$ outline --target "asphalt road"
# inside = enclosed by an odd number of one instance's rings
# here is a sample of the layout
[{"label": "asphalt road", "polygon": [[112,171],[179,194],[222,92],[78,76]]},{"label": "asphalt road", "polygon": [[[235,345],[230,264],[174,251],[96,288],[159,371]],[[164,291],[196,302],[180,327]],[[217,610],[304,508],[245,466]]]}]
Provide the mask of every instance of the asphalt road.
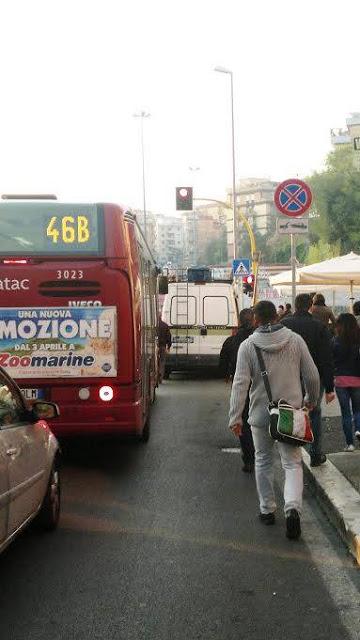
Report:
[{"label": "asphalt road", "polygon": [[299,640],[332,640],[360,638],[359,610],[360,576],[339,540],[311,497],[306,494],[303,524],[304,536],[301,541],[288,541],[284,534],[284,520],[280,508],[276,527],[265,527],[256,520],[258,510],[254,478],[241,472],[241,455],[221,450],[238,445],[226,427],[228,388],[219,380],[188,380],[177,377],[165,382],[159,390],[153,414],[151,439],[147,445],[112,442],[95,442],[74,446],[66,453],[63,474],[63,510],[60,528],[55,534],[41,534],[33,530],[26,532],[0,558],[0,639],[5,640],[196,640]]}]

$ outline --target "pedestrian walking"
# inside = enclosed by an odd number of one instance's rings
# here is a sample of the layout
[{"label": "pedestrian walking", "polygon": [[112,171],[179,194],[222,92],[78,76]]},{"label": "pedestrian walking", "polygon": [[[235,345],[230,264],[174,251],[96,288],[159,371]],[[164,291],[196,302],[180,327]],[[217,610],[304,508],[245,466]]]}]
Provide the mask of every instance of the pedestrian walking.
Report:
[{"label": "pedestrian walking", "polygon": [[360,345],[360,329],[357,323],[355,316],[349,313],[344,313],[339,315],[336,324],[336,335],[332,343],[334,356],[335,370],[335,387],[337,396],[340,404],[342,420],[342,425],[346,443],[344,451],[354,451],[355,447],[354,444],[353,421],[355,429],[355,436],[360,440],[360,357],[359,353]]},{"label": "pedestrian walking", "polygon": [[316,293],[313,298],[313,303],[311,307],[310,312],[313,316],[319,320],[334,334],[335,330],[335,326],[336,322],[335,317],[331,309],[326,306],[324,295],[320,293]]},{"label": "pedestrian walking", "polygon": [[278,307],[278,317],[279,319],[284,316],[285,310],[284,305],[280,304]]},{"label": "pedestrian walking", "polygon": [[165,373],[165,369],[166,353],[170,350],[172,342],[171,332],[168,325],[159,316],[158,333],[159,357],[159,380],[160,384],[163,381]]},{"label": "pedestrian walking", "polygon": [[285,310],[282,316],[282,318],[284,318],[292,315],[292,308],[290,303],[286,303],[285,308]]},{"label": "pedestrian walking", "polygon": [[[254,332],[254,314],[252,309],[247,308],[242,310],[239,315],[239,327],[237,333],[233,336],[228,337],[223,344],[220,354],[220,370],[226,381],[232,381],[235,374],[238,350],[241,343],[249,337]],[[254,446],[251,429],[248,422],[249,402],[249,395],[248,393],[242,415],[242,421],[243,427],[242,432],[239,438],[242,452],[243,464],[242,470],[246,473],[252,473],[254,469]]]},{"label": "pedestrian walking", "polygon": [[356,301],[353,306],[353,312],[359,326],[360,326],[360,301]]},{"label": "pedestrian walking", "polygon": [[334,386],[334,369],[330,334],[326,327],[317,319],[308,312],[311,306],[311,298],[310,294],[304,293],[296,295],[295,302],[295,313],[290,317],[280,319],[283,325],[300,335],[304,340],[308,348],[318,370],[321,382],[318,402],[310,414],[314,438],[313,442],[310,446],[310,450],[311,466],[318,466],[322,464],[326,461],[326,456],[322,450],[322,427],[321,402],[325,390],[325,396],[327,404],[333,401],[335,397]]},{"label": "pedestrian walking", "polygon": [[[278,322],[276,308],[271,301],[261,301],[255,307],[254,311],[257,328],[251,336],[240,345],[230,401],[229,425],[234,434],[240,435],[242,430],[242,415],[250,383],[250,401],[249,418],[255,446],[255,466],[256,482],[260,505],[260,521],[268,526],[274,524],[276,505],[274,487],[274,475],[273,452],[275,442],[269,434],[268,398],[255,347],[259,348],[263,356],[272,393],[274,399],[284,398],[292,407],[299,408],[303,407],[303,395],[302,380],[306,391],[305,401],[308,407],[312,407],[317,403],[320,385],[318,372],[304,341],[300,336]],[[303,476],[301,448],[278,441],[278,448],[285,473],[284,496],[284,507],[286,522],[286,534],[288,538],[295,539],[301,535],[300,517],[302,508]]]}]

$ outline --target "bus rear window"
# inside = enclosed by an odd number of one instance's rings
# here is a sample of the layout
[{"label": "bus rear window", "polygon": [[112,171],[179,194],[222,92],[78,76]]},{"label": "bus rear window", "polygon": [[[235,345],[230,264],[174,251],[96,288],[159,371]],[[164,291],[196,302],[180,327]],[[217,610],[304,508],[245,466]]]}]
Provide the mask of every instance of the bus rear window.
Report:
[{"label": "bus rear window", "polygon": [[71,255],[78,254],[92,256],[103,254],[103,227],[101,223],[102,216],[97,204],[68,204],[52,202],[5,202],[0,204],[0,251],[1,255],[15,256],[20,255],[32,256],[47,255]]}]

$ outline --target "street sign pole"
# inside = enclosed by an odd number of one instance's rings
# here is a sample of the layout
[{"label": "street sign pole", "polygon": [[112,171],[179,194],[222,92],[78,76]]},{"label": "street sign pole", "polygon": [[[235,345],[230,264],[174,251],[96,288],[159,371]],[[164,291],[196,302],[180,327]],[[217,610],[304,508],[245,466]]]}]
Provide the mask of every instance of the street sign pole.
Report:
[{"label": "street sign pole", "polygon": [[294,234],[290,234],[291,244],[291,257],[292,279],[292,309],[294,313],[295,308],[296,286],[296,253],[295,238]]},{"label": "street sign pole", "polygon": [[[275,190],[274,199],[275,206],[281,213],[289,218],[296,219],[301,216],[310,208],[312,200],[312,194],[309,186],[301,180],[297,178],[286,180],[280,183]],[[292,306],[294,311],[295,306],[296,288],[296,249],[294,232],[296,227],[293,221],[291,229],[290,222],[279,225],[283,229],[288,228],[290,232],[291,252],[292,288]],[[299,228],[299,222],[295,224]]]}]

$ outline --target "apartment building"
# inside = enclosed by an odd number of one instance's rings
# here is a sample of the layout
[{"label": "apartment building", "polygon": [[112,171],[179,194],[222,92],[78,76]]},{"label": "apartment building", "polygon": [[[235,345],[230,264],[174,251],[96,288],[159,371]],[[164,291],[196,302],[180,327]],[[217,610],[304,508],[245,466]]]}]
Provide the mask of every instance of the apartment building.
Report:
[{"label": "apartment building", "polygon": [[353,151],[353,161],[356,169],[360,170],[360,112],[352,112],[346,120],[346,128],[331,129],[330,133],[331,137],[331,141],[334,147],[341,145],[348,145],[352,147]]}]

